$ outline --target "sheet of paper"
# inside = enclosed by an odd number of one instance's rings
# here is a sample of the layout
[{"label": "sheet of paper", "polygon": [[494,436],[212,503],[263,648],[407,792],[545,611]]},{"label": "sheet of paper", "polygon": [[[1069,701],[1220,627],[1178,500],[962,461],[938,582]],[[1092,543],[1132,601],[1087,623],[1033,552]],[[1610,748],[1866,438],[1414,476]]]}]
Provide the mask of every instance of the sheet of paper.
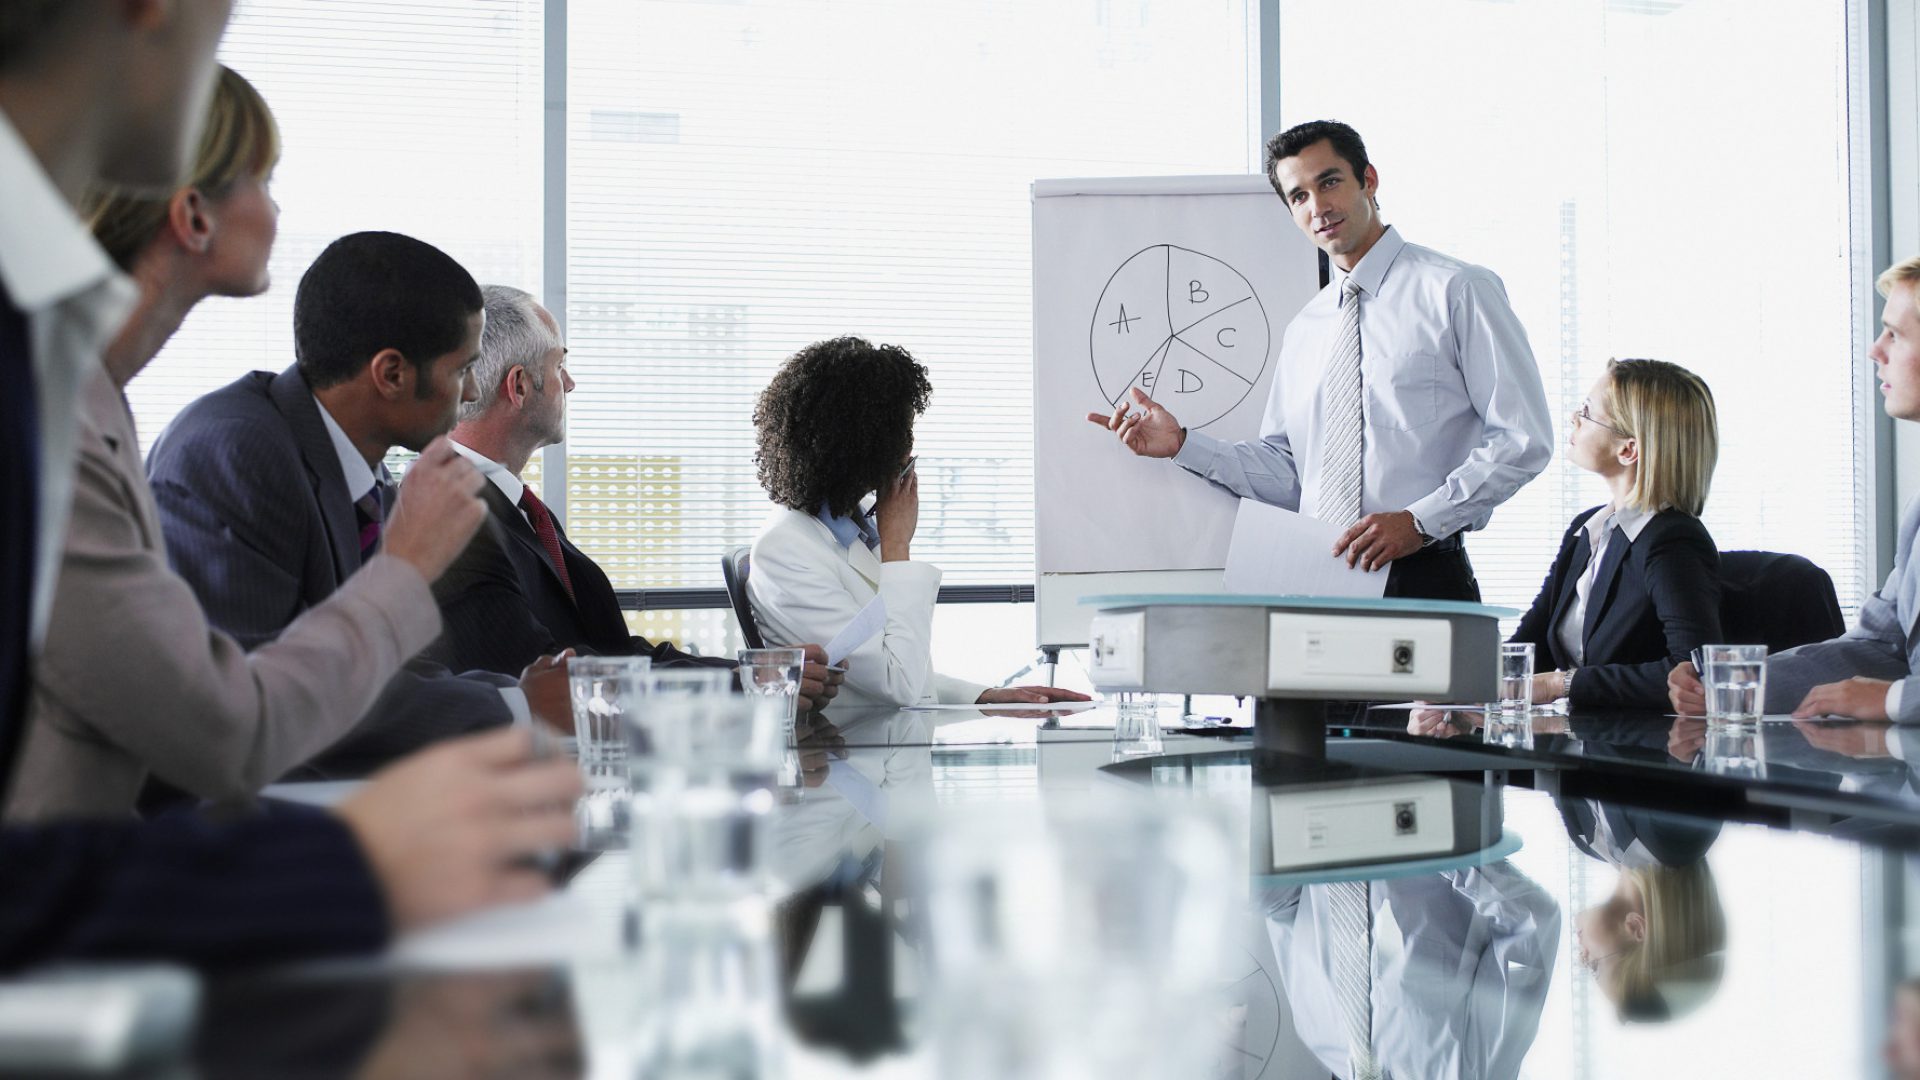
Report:
[{"label": "sheet of paper", "polygon": [[1236,516],[1223,578],[1226,592],[1256,595],[1289,595],[1351,599],[1377,599],[1383,596],[1389,569],[1385,567],[1370,573],[1348,565],[1330,553],[1343,530],[1332,524],[1254,500],[1242,499]]},{"label": "sheet of paper", "polygon": [[909,711],[928,711],[961,710],[976,711],[985,714],[1015,710],[1026,712],[1041,710],[1058,713],[1075,712],[1099,707],[1099,702],[1066,701],[1047,703],[1021,703],[969,704],[939,703],[919,704],[905,707]]},{"label": "sheet of paper", "polygon": [[850,653],[856,650],[884,629],[887,615],[883,597],[877,594],[826,646],[829,665],[840,665]]}]

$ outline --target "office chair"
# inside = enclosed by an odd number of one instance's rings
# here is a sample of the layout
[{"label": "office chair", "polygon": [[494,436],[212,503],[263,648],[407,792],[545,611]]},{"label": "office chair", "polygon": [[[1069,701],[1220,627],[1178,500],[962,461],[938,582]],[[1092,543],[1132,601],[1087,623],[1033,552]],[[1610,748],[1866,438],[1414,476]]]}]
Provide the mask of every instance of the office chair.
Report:
[{"label": "office chair", "polygon": [[1721,613],[1723,632],[1729,644],[1766,644],[1770,653],[1839,636],[1846,629],[1832,581],[1827,572],[1803,556],[1763,551],[1728,551],[1720,553]]},{"label": "office chair", "polygon": [[743,640],[748,648],[759,649],[765,647],[753,614],[747,592],[747,584],[750,572],[750,546],[740,545],[727,549],[721,556],[723,579],[730,603],[742,632]]}]

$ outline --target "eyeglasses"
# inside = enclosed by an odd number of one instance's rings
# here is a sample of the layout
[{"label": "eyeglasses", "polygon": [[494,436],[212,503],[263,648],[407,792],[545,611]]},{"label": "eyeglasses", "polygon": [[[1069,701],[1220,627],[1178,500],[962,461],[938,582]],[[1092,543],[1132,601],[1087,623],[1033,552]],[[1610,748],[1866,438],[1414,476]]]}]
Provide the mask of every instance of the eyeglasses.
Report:
[{"label": "eyeglasses", "polygon": [[1613,425],[1600,420],[1592,415],[1590,402],[1584,402],[1575,414],[1577,418],[1584,422],[1592,423],[1607,429],[1624,438],[1632,438],[1629,433]]}]

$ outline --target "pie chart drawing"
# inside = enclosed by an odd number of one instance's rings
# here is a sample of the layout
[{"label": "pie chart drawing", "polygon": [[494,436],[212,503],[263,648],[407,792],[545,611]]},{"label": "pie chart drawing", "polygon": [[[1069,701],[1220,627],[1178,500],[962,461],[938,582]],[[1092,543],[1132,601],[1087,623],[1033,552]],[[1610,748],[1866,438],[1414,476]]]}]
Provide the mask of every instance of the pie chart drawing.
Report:
[{"label": "pie chart drawing", "polygon": [[1110,406],[1117,406],[1137,386],[1189,428],[1205,428],[1234,410],[1253,389],[1268,363],[1271,332],[1265,309],[1249,281],[1229,264],[1206,254],[1168,243],[1144,248],[1123,262],[1104,286],[1092,318],[1089,337],[1092,366],[1099,387]]}]

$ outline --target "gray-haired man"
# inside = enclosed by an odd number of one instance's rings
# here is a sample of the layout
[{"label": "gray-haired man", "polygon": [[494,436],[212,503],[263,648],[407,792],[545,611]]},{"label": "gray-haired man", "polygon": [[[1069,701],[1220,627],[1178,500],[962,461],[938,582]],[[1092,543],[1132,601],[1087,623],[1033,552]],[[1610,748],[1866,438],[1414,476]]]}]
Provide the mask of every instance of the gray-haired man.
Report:
[{"label": "gray-haired man", "polygon": [[[451,434],[456,449],[483,471],[491,482],[482,490],[491,519],[433,589],[445,620],[445,634],[435,648],[443,662],[469,668],[515,673],[533,658],[570,647],[582,654],[650,656],[657,665],[734,666],[730,659],[694,656],[668,642],[654,643],[629,632],[614,588],[601,568],[569,541],[560,522],[520,478],[533,452],[564,439],[566,398],[576,385],[566,366],[567,350],[554,317],[526,291],[494,284],[483,289],[486,323],[474,372],[479,398],[461,407],[459,422]],[[812,707],[824,705],[838,690],[841,674],[825,670],[825,650],[810,644],[801,693]]]}]

